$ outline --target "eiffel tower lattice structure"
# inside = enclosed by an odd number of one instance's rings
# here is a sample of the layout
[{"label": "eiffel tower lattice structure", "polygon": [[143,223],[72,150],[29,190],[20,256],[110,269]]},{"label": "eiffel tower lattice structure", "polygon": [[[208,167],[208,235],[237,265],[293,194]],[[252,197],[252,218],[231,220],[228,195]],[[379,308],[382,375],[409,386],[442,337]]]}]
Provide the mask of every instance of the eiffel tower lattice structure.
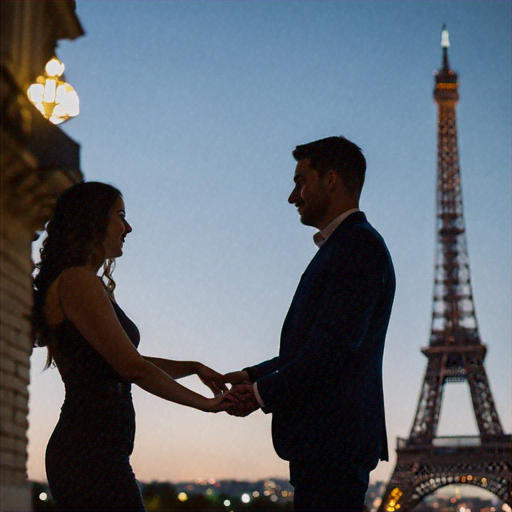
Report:
[{"label": "eiffel tower lattice structure", "polygon": [[[437,233],[432,320],[429,347],[422,349],[428,361],[414,421],[408,439],[397,439],[397,462],[379,508],[379,512],[410,511],[436,489],[452,484],[469,484],[488,490],[510,506],[512,470],[511,449],[512,436],[504,434],[493,399],[484,365],[486,347],[482,342],[479,334],[472,291],[462,203],[455,107],[458,100],[458,87],[457,74],[450,69],[448,58],[449,39],[447,29],[443,27],[441,44],[443,53],[442,66],[435,78],[434,98],[438,106],[437,183]],[[444,386],[454,382],[468,382],[479,436],[436,436]]]}]

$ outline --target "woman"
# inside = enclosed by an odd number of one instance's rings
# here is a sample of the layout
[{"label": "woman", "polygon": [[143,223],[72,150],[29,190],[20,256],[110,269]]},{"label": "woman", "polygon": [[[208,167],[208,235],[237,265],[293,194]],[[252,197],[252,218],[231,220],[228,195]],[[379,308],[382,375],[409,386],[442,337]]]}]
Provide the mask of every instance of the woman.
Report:
[{"label": "woman", "polygon": [[[85,182],[73,186],[60,197],[53,217],[47,225],[47,236],[41,250],[41,259],[35,281],[34,322],[38,346],[48,346],[48,366],[55,362],[64,383],[66,394],[59,421],[48,444],[46,455],[46,471],[51,492],[59,507],[65,510],[106,510],[145,511],[144,505],[129,460],[134,441],[135,419],[130,389],[132,382],[147,391],[166,400],[208,412],[217,412],[228,408],[222,375],[199,363],[168,360],[141,356],[137,350],[140,338],[138,329],[117,304],[113,294],[115,284],[111,276],[113,260],[121,256],[126,235],[133,230],[125,219],[125,205],[120,192],[110,185],[96,182]],[[218,396],[208,399],[179,384],[173,379],[195,374]],[[103,266],[103,274],[100,279],[97,274]]]}]

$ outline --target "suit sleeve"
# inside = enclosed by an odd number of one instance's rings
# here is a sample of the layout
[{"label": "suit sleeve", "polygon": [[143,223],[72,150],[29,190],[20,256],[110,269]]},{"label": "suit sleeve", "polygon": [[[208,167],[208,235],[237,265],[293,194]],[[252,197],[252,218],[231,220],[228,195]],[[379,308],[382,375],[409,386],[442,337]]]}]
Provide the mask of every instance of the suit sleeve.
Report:
[{"label": "suit sleeve", "polygon": [[251,367],[244,368],[242,369],[248,372],[250,381],[254,382],[267,375],[277,371],[282,365],[280,356],[274,358]]},{"label": "suit sleeve", "polygon": [[282,407],[288,407],[294,402],[293,398],[308,393],[308,389],[319,388],[332,385],[359,351],[368,329],[383,286],[383,277],[386,267],[386,260],[383,248],[376,238],[365,230],[353,230],[346,240],[334,247],[326,270],[314,285],[319,291],[314,305],[316,312],[304,337],[303,345],[295,358],[284,365],[276,372],[263,378],[258,381],[258,390],[265,405],[265,412],[272,412]]}]

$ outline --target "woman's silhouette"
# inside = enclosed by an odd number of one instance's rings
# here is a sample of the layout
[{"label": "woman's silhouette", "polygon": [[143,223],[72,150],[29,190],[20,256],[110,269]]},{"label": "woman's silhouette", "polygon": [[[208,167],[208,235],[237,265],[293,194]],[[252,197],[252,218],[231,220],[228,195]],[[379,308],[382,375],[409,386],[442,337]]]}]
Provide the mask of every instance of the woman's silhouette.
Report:
[{"label": "woman's silhouette", "polygon": [[[141,356],[137,349],[140,337],[138,329],[117,304],[113,293],[115,285],[111,275],[114,259],[122,255],[125,238],[132,230],[125,217],[125,206],[121,193],[111,185],[95,182],[84,182],[73,186],[60,197],[53,217],[48,224],[35,279],[34,321],[36,345],[48,347],[48,366],[55,362],[64,383],[66,394],[59,421],[50,439],[46,453],[46,471],[51,492],[58,506],[64,510],[102,510],[145,511],[144,505],[129,460],[134,444],[135,418],[130,389],[132,382],[147,391],[166,400],[209,412],[217,412],[228,408],[222,376],[213,370],[197,362],[175,361]],[[209,399],[177,383],[175,379],[196,373],[217,396]],[[97,274],[102,267],[104,272],[100,278]]]}]

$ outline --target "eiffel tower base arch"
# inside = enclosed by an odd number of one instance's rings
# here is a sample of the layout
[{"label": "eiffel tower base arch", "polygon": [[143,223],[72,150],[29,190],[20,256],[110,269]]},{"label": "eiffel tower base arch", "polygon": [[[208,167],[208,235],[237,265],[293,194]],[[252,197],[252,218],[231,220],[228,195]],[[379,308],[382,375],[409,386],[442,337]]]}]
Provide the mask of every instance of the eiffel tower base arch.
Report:
[{"label": "eiffel tower base arch", "polygon": [[430,445],[412,445],[405,439],[397,439],[397,463],[378,510],[382,512],[410,511],[428,495],[442,487],[455,484],[472,485],[487,490],[512,507],[511,487],[512,483],[512,456],[511,449],[512,435],[499,435],[485,440],[479,436],[454,436],[434,438]]}]

